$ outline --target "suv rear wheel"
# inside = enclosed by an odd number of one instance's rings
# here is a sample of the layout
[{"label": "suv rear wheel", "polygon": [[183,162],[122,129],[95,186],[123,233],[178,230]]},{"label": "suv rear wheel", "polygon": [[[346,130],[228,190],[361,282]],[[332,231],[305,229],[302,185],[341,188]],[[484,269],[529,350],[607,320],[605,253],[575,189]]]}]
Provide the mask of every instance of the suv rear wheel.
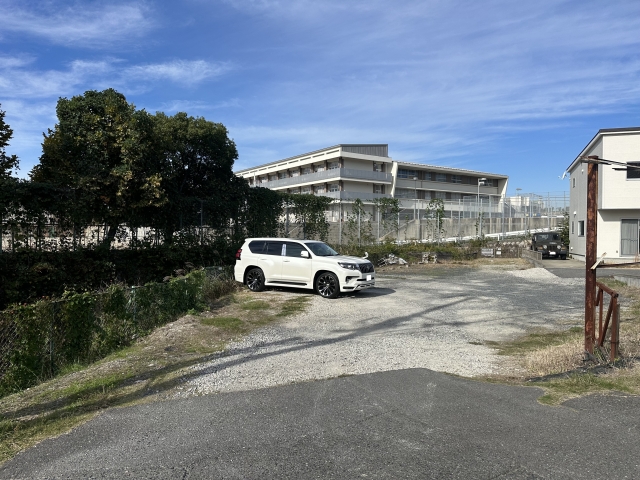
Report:
[{"label": "suv rear wheel", "polygon": [[262,292],[265,288],[265,280],[263,271],[259,268],[254,268],[249,270],[246,276],[246,284],[249,289],[255,292]]},{"label": "suv rear wheel", "polygon": [[338,279],[336,275],[330,272],[322,272],[317,278],[315,284],[315,288],[318,294],[325,298],[335,299],[339,295],[340,289],[339,283]]}]

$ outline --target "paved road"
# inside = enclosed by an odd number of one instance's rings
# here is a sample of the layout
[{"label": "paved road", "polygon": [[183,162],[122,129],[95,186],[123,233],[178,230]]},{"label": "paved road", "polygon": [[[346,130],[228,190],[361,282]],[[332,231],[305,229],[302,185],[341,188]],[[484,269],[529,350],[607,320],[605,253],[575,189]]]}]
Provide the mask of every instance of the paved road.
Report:
[{"label": "paved road", "polygon": [[262,479],[349,478],[508,479],[640,478],[640,398],[618,396],[594,396],[570,401],[561,407],[545,407],[535,401],[542,391],[534,388],[500,386],[463,379],[422,369],[411,369],[297,384],[254,391],[204,396],[109,411],[65,436],[43,442],[0,468],[0,479],[151,479]]},{"label": "paved road", "polygon": [[[585,278],[585,263],[577,260],[568,259],[563,261],[558,259],[546,259],[539,262],[539,265],[560,278]],[[601,268],[597,270],[597,278],[620,275],[637,278],[640,278],[640,268]]]}]

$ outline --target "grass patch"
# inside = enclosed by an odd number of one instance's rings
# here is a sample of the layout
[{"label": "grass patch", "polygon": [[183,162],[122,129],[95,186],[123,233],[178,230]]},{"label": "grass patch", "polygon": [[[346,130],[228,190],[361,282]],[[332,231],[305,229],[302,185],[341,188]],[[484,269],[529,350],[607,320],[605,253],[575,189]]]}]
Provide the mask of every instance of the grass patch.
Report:
[{"label": "grass patch", "polygon": [[599,392],[610,392],[614,391],[632,394],[637,394],[639,390],[640,384],[636,375],[622,375],[618,374],[606,375],[598,375],[591,373],[586,373],[582,374],[572,374],[567,377],[544,382],[535,383],[545,389],[545,394],[538,399],[542,404],[554,405],[571,398]]},{"label": "grass patch", "polygon": [[281,305],[281,309],[277,316],[280,317],[285,317],[297,314],[303,312],[305,309],[307,304],[310,300],[310,296],[302,296],[287,300]]},{"label": "grass patch", "polygon": [[236,317],[226,317],[222,316],[220,317],[213,317],[203,318],[200,322],[204,325],[213,326],[217,328],[233,331],[237,332],[243,330],[244,322],[243,324],[242,320]]},{"label": "grass patch", "polygon": [[205,361],[222,350],[228,342],[256,328],[302,311],[310,299],[309,295],[293,297],[285,293],[266,292],[258,294],[244,290],[239,291],[229,282],[230,294],[215,301],[210,298],[209,309],[198,316],[187,315],[157,329],[131,346],[114,352],[99,362],[89,365],[69,364],[61,375],[26,390],[0,398],[0,464],[11,458],[21,451],[44,439],[64,433],[90,419],[97,413],[107,408],[126,406],[172,398],[176,390],[193,376],[191,367]]},{"label": "grass patch", "polygon": [[249,311],[267,310],[272,306],[268,302],[261,300],[253,300],[241,304],[241,309]]},{"label": "grass patch", "polygon": [[[541,387],[546,391],[539,401],[546,404],[558,404],[570,398],[583,395],[616,391],[628,394],[640,394],[640,289],[612,279],[599,279],[599,281],[609,286],[618,292],[621,306],[620,341],[620,359],[613,365],[597,365],[584,361],[584,327],[575,327],[563,332],[552,332],[536,331],[515,340],[500,343],[486,342],[501,355],[512,356],[518,368],[511,377],[491,378],[490,381],[505,381],[509,383],[523,385],[532,385],[531,378],[543,378],[532,383]],[[605,309],[609,297],[605,294]]]},{"label": "grass patch", "polygon": [[555,331],[551,332],[545,331],[540,331],[532,332],[524,336],[505,342],[486,342],[487,345],[496,349],[499,355],[516,356],[520,356],[552,346],[562,345],[582,335],[582,328],[578,327],[574,327],[567,331]]}]

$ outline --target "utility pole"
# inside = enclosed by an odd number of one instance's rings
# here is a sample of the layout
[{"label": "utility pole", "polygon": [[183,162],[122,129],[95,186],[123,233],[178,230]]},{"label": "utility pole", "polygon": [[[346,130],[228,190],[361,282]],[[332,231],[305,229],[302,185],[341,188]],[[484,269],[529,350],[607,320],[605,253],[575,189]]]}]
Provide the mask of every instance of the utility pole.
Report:
[{"label": "utility pole", "polygon": [[597,258],[597,216],[598,164],[593,162],[589,162],[587,176],[587,213],[585,262],[586,266],[585,281],[585,351],[592,355],[594,351],[595,337],[595,307],[596,285],[596,268],[591,268],[595,265]]}]

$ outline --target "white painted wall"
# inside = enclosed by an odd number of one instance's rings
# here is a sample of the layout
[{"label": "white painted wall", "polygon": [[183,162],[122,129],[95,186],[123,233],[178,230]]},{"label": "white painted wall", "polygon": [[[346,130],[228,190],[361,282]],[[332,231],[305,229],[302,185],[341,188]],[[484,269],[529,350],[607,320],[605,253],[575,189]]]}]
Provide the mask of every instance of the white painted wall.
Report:
[{"label": "white painted wall", "polygon": [[[613,166],[602,166],[601,173],[602,195],[601,208],[612,209],[640,209],[640,179],[626,179],[627,171],[615,171]],[[640,163],[640,134],[609,134],[603,138],[604,147],[601,158],[622,162],[634,161]]]},{"label": "white painted wall", "polygon": [[[618,261],[632,261],[633,257],[620,257],[621,239],[621,219],[640,219],[640,180],[627,180],[625,171],[615,171],[613,166],[601,165],[598,168],[598,206],[597,229],[597,252],[598,258],[606,252],[606,259]],[[586,236],[578,236],[578,221],[584,221],[586,230],[587,163],[577,163],[570,171],[570,223],[570,253],[576,258],[584,260],[586,249]],[[640,132],[605,133],[587,150],[581,153],[586,156],[596,155],[604,159],[623,162],[632,161],[640,161]]]}]

